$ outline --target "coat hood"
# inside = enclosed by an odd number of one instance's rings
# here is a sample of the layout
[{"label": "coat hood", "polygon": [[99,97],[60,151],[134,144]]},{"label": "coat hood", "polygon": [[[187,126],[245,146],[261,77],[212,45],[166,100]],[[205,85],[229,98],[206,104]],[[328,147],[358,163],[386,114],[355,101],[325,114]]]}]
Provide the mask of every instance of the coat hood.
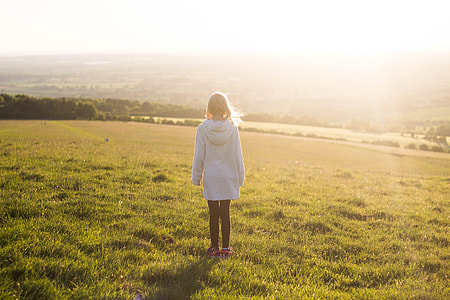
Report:
[{"label": "coat hood", "polygon": [[205,130],[204,131],[206,138],[213,144],[218,145],[222,145],[229,141],[236,129],[235,125],[232,124],[228,119],[221,121],[214,121],[210,119],[206,119],[202,124]]}]

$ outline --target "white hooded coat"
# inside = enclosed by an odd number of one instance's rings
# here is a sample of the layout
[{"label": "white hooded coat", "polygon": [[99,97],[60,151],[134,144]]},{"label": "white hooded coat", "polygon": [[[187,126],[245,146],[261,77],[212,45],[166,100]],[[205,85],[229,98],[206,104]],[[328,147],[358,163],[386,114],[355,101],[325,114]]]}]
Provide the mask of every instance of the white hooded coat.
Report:
[{"label": "white hooded coat", "polygon": [[199,185],[203,177],[203,195],[206,200],[223,200],[238,199],[240,196],[240,186],[243,186],[244,182],[245,171],[238,128],[227,119],[222,121],[214,121],[208,118],[198,126],[195,139],[195,147],[192,171],[192,180],[194,185]]}]

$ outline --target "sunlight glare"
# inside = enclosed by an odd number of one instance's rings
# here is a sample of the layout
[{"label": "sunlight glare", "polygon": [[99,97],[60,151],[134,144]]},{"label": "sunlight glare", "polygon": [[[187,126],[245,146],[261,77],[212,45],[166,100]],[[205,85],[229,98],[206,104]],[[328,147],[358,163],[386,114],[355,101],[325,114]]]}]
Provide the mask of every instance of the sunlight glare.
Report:
[{"label": "sunlight glare", "polygon": [[353,0],[333,1],[329,0],[307,1],[246,1],[230,0],[225,3],[202,0],[184,1],[179,0],[155,1],[132,0],[125,2],[100,0],[58,1],[54,0],[34,1],[23,0],[19,1],[4,1],[0,5],[3,16],[0,20],[0,27],[10,29],[0,32],[3,48],[0,52],[95,52],[102,51],[110,53],[121,52],[157,52],[190,54],[257,53],[332,53],[365,54],[413,51],[450,51],[450,22],[447,14],[450,9],[450,2],[442,0],[357,1]]}]

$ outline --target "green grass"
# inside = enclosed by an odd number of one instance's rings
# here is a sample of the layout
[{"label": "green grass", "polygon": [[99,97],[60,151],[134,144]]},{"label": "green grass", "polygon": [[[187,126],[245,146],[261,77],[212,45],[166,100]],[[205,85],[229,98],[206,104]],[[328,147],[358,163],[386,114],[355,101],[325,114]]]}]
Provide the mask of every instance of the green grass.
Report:
[{"label": "green grass", "polygon": [[39,121],[0,121],[0,189],[0,299],[80,299],[93,298],[132,299],[139,293],[147,299],[242,299],[306,299],[442,299],[450,294],[449,242],[450,156],[427,157],[396,154],[315,140],[245,132],[241,134],[247,177],[239,200],[233,202],[231,207],[232,229],[231,243],[236,252],[230,260],[207,259],[204,252],[208,246],[208,209],[200,189],[192,186],[190,180],[195,128],[136,123],[67,121],[49,122],[45,126]]}]

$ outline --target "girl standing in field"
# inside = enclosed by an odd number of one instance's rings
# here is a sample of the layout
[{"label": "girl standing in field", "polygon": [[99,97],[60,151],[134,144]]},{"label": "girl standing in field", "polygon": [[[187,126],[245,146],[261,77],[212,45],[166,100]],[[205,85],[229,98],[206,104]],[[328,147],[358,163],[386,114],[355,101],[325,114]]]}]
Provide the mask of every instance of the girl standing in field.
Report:
[{"label": "girl standing in field", "polygon": [[[216,91],[210,96],[206,111],[206,118],[197,128],[195,139],[195,147],[192,172],[192,180],[194,185],[199,186],[203,178],[203,196],[208,202],[211,245],[207,252],[208,256],[221,257],[229,257],[232,253],[232,249],[229,244],[230,240],[230,201],[240,198],[240,187],[243,186],[245,173],[244,165],[239,134],[237,127],[236,115],[233,111],[225,94]],[[219,248],[219,219],[221,220],[222,240],[222,249]]]}]

